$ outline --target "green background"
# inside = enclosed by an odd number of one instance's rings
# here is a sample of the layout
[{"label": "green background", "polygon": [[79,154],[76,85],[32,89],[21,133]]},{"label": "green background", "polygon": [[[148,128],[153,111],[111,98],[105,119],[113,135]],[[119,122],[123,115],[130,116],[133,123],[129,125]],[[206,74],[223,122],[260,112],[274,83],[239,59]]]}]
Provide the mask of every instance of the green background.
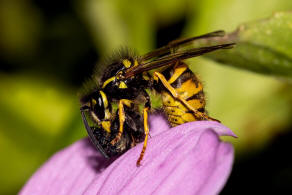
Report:
[{"label": "green background", "polygon": [[81,120],[77,93],[80,89],[84,80],[89,77],[97,61],[122,46],[127,46],[142,54],[177,38],[193,36],[221,29],[229,33],[224,39],[213,39],[209,43],[219,43],[227,41],[237,41],[236,47],[230,51],[218,52],[188,61],[192,69],[204,83],[207,99],[207,109],[212,117],[220,119],[222,123],[232,129],[238,135],[238,139],[226,139],[234,144],[236,151],[236,158],[232,174],[222,194],[229,194],[251,193],[255,187],[260,192],[279,192],[285,189],[291,190],[292,174],[292,162],[288,160],[291,139],[292,93],[291,87],[292,67],[292,12],[292,0],[161,0],[157,1],[109,0],[42,1],[38,0],[1,0],[0,5],[0,153],[0,194],[15,194],[38,167],[55,152],[81,138],[87,136]]}]

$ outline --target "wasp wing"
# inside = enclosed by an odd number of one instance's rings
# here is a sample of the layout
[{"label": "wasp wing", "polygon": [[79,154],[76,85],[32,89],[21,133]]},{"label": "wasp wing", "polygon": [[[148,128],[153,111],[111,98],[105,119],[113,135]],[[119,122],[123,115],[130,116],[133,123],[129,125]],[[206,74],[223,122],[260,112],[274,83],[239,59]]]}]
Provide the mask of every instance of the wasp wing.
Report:
[{"label": "wasp wing", "polygon": [[236,43],[227,43],[229,44],[224,44],[212,46],[198,48],[194,48],[187,50],[179,52],[169,54],[161,57],[152,61],[143,63],[138,66],[134,66],[134,67],[127,70],[124,78],[128,78],[134,75],[147,71],[165,66],[171,65],[180,60],[182,60],[198,56],[220,49],[228,49],[232,48],[235,44]]},{"label": "wasp wing", "polygon": [[149,59],[170,53],[171,50],[179,47],[183,45],[189,44],[194,41],[196,40],[209,38],[214,37],[221,37],[225,35],[225,32],[222,30],[218,30],[220,31],[216,31],[205,34],[199,36],[188,38],[182,39],[178,39],[170,42],[166,45],[162,47],[148,53],[142,56],[142,60],[149,60]]}]

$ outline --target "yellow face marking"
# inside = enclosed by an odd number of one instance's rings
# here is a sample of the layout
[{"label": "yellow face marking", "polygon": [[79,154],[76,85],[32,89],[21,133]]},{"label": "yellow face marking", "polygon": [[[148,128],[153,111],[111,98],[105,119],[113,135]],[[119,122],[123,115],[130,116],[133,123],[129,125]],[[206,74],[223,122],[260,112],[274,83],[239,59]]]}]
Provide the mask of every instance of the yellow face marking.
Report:
[{"label": "yellow face marking", "polygon": [[187,66],[185,65],[181,65],[183,66],[178,66],[175,70],[173,75],[168,81],[170,84],[176,81],[187,68]]},{"label": "yellow face marking", "polygon": [[108,110],[110,109],[105,109],[105,119],[110,119],[111,115],[110,111]]},{"label": "yellow face marking", "polygon": [[124,59],[122,62],[125,67],[127,68],[131,67],[131,63],[128,59]]},{"label": "yellow face marking", "polygon": [[119,85],[119,88],[127,88],[127,84],[126,86],[125,82],[121,81]]},{"label": "yellow face marking", "polygon": [[100,121],[96,114],[92,111],[90,113],[94,121],[99,124]]},{"label": "yellow face marking", "polygon": [[136,60],[134,60],[134,66],[138,66],[138,61]]},{"label": "yellow face marking", "polygon": [[111,125],[110,121],[102,121],[101,124],[104,130],[108,132],[109,134],[111,131],[110,129]]},{"label": "yellow face marking", "polygon": [[105,88],[107,84],[113,81],[114,79],[115,81],[115,77],[112,77],[108,79],[103,83],[102,88]]},{"label": "yellow face marking", "polygon": [[100,90],[99,92],[100,92],[104,105],[105,108],[109,107],[108,106],[108,101],[106,95],[103,91]]},{"label": "yellow face marking", "polygon": [[93,106],[97,104],[95,103],[97,103],[95,99],[91,99],[92,104]]}]

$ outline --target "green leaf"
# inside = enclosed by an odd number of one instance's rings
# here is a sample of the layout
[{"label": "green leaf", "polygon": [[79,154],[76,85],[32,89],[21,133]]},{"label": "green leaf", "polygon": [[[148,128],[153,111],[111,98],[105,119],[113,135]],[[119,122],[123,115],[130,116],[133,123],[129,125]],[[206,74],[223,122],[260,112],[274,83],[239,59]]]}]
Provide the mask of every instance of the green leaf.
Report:
[{"label": "green leaf", "polygon": [[261,20],[241,25],[235,32],[229,34],[225,37],[211,40],[212,43],[236,42],[236,46],[232,49],[222,52],[215,52],[206,56],[215,60],[232,66],[270,75],[285,77],[292,77],[292,12],[278,12],[268,19]]}]

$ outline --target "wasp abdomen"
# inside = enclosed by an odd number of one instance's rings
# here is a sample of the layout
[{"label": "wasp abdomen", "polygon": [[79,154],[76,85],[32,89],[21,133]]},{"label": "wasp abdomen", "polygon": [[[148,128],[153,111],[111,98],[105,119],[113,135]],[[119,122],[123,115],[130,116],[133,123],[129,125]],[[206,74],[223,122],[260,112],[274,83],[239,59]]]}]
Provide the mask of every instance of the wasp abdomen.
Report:
[{"label": "wasp abdomen", "polygon": [[[188,67],[185,63],[181,62],[179,64],[164,71],[162,73],[171,85],[181,97],[187,101],[189,105],[190,105],[197,111],[205,114],[205,96],[204,96],[202,83],[200,81],[196,76]],[[165,112],[171,125],[176,126],[188,122],[200,120],[208,120],[208,118],[202,118],[202,116],[196,115],[193,111],[188,108],[179,100],[172,96],[167,89],[161,91],[164,112]]]}]

